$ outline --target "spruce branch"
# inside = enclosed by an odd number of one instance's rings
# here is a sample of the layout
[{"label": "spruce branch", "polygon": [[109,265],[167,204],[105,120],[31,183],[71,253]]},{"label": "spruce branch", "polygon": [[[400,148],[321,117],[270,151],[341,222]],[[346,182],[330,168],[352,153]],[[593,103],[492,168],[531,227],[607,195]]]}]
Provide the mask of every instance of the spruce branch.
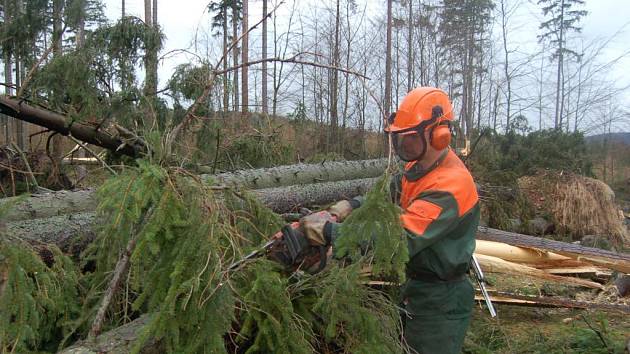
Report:
[{"label": "spruce branch", "polygon": [[107,310],[111,301],[118,290],[122,280],[128,270],[131,256],[135,249],[138,238],[142,233],[145,226],[152,215],[154,208],[150,207],[148,211],[144,215],[139,228],[139,232],[135,232],[129,241],[124,252],[116,265],[112,278],[108,286],[108,288],[99,308],[90,330],[89,336],[94,338],[100,334],[101,332]]}]

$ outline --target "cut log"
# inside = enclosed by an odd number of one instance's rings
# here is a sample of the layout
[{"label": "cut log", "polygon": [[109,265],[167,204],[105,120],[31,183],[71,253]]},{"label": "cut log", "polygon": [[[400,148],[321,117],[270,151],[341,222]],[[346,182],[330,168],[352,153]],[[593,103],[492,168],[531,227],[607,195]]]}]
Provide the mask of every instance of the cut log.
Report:
[{"label": "cut log", "polygon": [[496,257],[477,254],[477,258],[484,272],[509,274],[516,275],[524,275],[548,281],[551,281],[573,286],[581,286],[591,288],[601,289],[604,287],[601,284],[587,280],[578,278],[553,275],[541,270],[531,267],[511,262],[506,261],[500,258]]},{"label": "cut log", "polygon": [[136,141],[132,142],[127,142],[116,136],[110,134],[104,131],[95,125],[84,124],[79,122],[72,123],[72,120],[65,116],[45,109],[29,105],[26,102],[4,96],[0,96],[0,112],[17,119],[44,127],[65,136],[70,135],[82,141],[114,151],[118,153],[133,157],[137,157],[143,153],[146,149]]},{"label": "cut log", "polygon": [[563,261],[571,259],[570,257],[563,256],[555,253],[542,250],[520,247],[514,246],[499,242],[482,240],[477,240],[476,243],[475,253],[490,256],[498,257],[507,261],[510,261],[518,263],[543,263]]},{"label": "cut log", "polygon": [[[321,164],[301,164],[259,169],[248,170],[212,175],[201,175],[203,180],[228,186],[246,189],[254,189],[277,188],[291,186],[299,186],[289,190],[295,197],[291,198],[287,196],[284,200],[294,200],[298,205],[311,204],[323,204],[331,202],[330,197],[331,193],[336,197],[342,197],[352,190],[354,184],[359,185],[361,191],[367,190],[375,180],[368,180],[379,176],[383,173],[387,163],[386,159],[340,162],[329,162]],[[35,195],[23,201],[15,207],[5,216],[5,220],[12,221],[40,218],[91,211],[95,211],[97,203],[94,190],[88,189],[77,191],[62,191]],[[330,192],[319,184],[314,188],[308,187],[311,183],[340,182],[336,190]],[[0,207],[5,203],[10,202],[12,198],[2,198],[0,202]],[[344,182],[345,193],[338,192]],[[302,192],[307,188],[313,191],[308,193]],[[292,192],[296,188],[301,190],[300,192]],[[325,194],[320,197],[314,192]],[[291,210],[292,208],[283,207],[282,209]],[[318,202],[325,199],[324,203]]]},{"label": "cut log", "polygon": [[608,268],[625,273],[630,273],[630,254],[620,253],[594,248],[586,247],[580,245],[545,239],[537,237],[503,231],[486,227],[479,227],[476,239],[506,243],[515,246],[525,247],[539,249],[549,251],[581,261]]}]

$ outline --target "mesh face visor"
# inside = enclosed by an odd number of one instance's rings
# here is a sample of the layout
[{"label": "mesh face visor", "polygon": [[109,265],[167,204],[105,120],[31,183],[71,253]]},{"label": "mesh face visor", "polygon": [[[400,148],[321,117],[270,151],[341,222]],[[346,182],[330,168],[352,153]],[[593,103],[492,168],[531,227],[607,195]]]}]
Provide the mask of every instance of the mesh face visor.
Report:
[{"label": "mesh face visor", "polygon": [[425,141],[423,132],[419,130],[408,130],[410,131],[398,132],[391,132],[392,142],[396,153],[401,160],[409,162],[410,161],[414,161],[420,158],[423,154],[425,150]]}]

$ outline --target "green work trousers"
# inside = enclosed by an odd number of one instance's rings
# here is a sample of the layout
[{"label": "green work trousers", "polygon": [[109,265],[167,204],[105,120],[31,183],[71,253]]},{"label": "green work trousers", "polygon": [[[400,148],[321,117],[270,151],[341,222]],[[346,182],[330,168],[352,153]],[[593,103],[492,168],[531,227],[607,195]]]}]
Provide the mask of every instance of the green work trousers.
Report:
[{"label": "green work trousers", "polygon": [[446,282],[440,283],[409,280],[402,291],[406,312],[405,316],[404,337],[409,347],[421,354],[455,354],[460,353],[470,321],[474,300],[474,289],[467,276],[465,279],[453,282]]}]

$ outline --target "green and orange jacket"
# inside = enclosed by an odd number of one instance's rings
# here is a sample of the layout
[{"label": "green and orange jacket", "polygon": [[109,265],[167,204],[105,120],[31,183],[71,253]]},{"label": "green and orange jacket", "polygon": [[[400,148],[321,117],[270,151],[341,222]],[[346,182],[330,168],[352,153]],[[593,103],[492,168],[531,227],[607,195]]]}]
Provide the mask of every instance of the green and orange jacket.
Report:
[{"label": "green and orange jacket", "polygon": [[[403,174],[392,177],[392,200],[402,208],[401,220],[407,234],[410,260],[407,267],[408,273],[424,274],[428,273],[444,280],[454,279],[468,271],[470,260],[475,248],[475,234],[479,223],[480,211],[476,186],[471,175],[461,160],[449,149],[444,152],[432,167],[423,169],[414,162],[406,163]],[[333,241],[338,232],[338,225],[333,225],[330,229]],[[361,198],[357,198],[351,201],[354,207],[360,207]]]}]

